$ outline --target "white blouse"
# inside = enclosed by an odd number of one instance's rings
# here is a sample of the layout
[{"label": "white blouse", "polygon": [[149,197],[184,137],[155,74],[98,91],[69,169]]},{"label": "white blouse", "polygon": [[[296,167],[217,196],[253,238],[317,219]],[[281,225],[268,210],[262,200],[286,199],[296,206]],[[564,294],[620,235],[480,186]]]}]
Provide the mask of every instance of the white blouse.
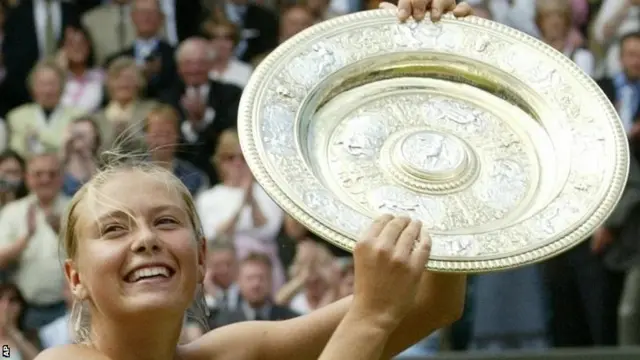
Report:
[{"label": "white blouse", "polygon": [[247,84],[254,69],[248,64],[242,62],[236,59],[231,59],[226,70],[221,73],[213,70],[209,73],[209,77],[213,80],[216,80],[221,82],[235,85],[243,89]]},{"label": "white blouse", "polygon": [[253,195],[267,221],[263,226],[254,228],[250,205],[242,205],[244,194],[242,189],[219,184],[201,193],[196,200],[196,209],[201,220],[205,237],[211,241],[217,237],[217,228],[232,217],[238,208],[243,207],[239,216],[235,229],[235,234],[250,237],[254,239],[266,242],[274,242],[281,228],[284,216],[283,212],[280,208],[266,193],[259,184],[253,183]]},{"label": "white blouse", "polygon": [[304,315],[313,312],[310,305],[304,292],[304,290],[295,295],[290,302],[289,307],[290,309],[299,314]]},{"label": "white blouse", "polygon": [[102,70],[88,70],[82,77],[76,77],[70,74],[67,80],[61,102],[63,105],[77,108],[89,112],[93,112],[101,106],[103,100],[104,90],[104,84],[105,78]]}]

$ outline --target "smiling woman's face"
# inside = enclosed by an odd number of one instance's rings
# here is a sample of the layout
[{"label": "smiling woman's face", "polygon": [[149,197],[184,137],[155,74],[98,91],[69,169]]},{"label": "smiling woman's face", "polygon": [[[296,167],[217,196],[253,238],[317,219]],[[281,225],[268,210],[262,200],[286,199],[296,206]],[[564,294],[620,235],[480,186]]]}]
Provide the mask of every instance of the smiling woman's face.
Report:
[{"label": "smiling woman's face", "polygon": [[204,247],[199,246],[190,213],[178,188],[171,187],[172,179],[167,175],[137,170],[127,170],[113,175],[103,184],[87,191],[74,210],[78,215],[75,231],[77,245],[75,257],[67,261],[66,269],[72,288],[80,289],[73,295],[88,299],[99,313],[111,317],[160,311],[164,314],[175,312],[176,316],[182,316],[193,300],[197,283],[202,283],[204,272]]}]

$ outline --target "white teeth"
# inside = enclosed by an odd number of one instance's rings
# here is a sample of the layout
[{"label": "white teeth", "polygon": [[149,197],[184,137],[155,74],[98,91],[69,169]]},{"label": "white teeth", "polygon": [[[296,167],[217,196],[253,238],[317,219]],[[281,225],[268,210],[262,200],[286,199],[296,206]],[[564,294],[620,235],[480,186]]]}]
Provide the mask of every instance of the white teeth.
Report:
[{"label": "white teeth", "polygon": [[128,282],[135,282],[139,280],[144,278],[148,278],[156,276],[162,276],[166,278],[170,277],[170,271],[168,268],[161,266],[151,267],[139,269],[130,274],[128,278]]}]

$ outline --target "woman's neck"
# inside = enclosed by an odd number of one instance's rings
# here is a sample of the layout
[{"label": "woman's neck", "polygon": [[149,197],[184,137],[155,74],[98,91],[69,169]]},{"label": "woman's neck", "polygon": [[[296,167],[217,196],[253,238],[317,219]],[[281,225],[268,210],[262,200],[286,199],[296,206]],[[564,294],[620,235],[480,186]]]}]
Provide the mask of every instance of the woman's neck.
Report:
[{"label": "woman's neck", "polygon": [[76,179],[83,182],[91,177],[97,168],[94,162],[90,159],[84,158],[76,154],[69,155],[68,161],[66,167],[66,171]]},{"label": "woman's neck", "polygon": [[68,69],[71,74],[76,77],[80,77],[84,76],[87,70],[85,64],[79,63],[71,63],[68,65]]},{"label": "woman's neck", "polygon": [[167,151],[151,151],[151,159],[153,163],[167,170],[173,170],[175,158],[174,153]]},{"label": "woman's neck", "polygon": [[123,108],[125,108],[135,102],[136,99],[135,98],[131,98],[129,99],[114,99],[113,101],[119,106]]},{"label": "woman's neck", "polygon": [[[183,318],[180,313],[175,316],[160,317],[156,316],[143,316],[139,319],[128,319],[124,321],[114,318],[92,317],[91,343],[101,352],[111,359],[126,360],[176,360],[177,348],[182,328]],[[134,324],[141,324],[140,327],[132,326]]]}]

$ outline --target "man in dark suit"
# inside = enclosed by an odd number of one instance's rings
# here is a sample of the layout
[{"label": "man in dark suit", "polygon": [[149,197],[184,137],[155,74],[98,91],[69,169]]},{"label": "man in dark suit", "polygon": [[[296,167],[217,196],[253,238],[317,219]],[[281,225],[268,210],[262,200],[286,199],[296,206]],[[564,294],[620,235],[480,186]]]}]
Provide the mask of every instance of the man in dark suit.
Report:
[{"label": "man in dark suit", "polygon": [[254,253],[248,255],[240,264],[237,283],[239,288],[239,297],[221,307],[220,310],[212,314],[209,319],[209,325],[212,329],[238,322],[259,320],[266,321],[274,321],[285,320],[300,316],[288,308],[274,304],[271,298],[270,294],[272,286],[272,264],[270,258],[266,255],[259,253]]},{"label": "man in dark suit", "polygon": [[182,135],[182,142],[179,156],[195,165],[209,175],[211,184],[216,184],[218,179],[210,159],[214,151],[219,134],[226,129],[235,127],[237,123],[237,115],[240,98],[242,91],[239,87],[211,80],[208,75],[214,55],[211,45],[203,38],[190,38],[181,44],[176,53],[178,73],[180,78],[175,84],[161,95],[160,99],[179,109],[182,117],[181,129]]},{"label": "man in dark suit", "polygon": [[200,22],[204,10],[202,5],[202,1],[196,0],[160,0],[162,10],[165,15],[165,36],[167,40],[172,46],[176,46],[181,42],[190,37],[197,36],[200,32]]},{"label": "man in dark suit", "polygon": [[631,141],[634,142],[640,139],[640,124],[637,119],[640,119],[640,32],[632,32],[621,37],[620,44],[620,59],[623,71],[612,78],[604,78],[597,81],[604,93],[615,106],[625,127]]},{"label": "man in dark suit", "polygon": [[224,4],[223,12],[228,19],[238,26],[241,32],[241,40],[236,48],[236,57],[242,61],[251,62],[253,58],[274,48],[278,45],[278,18],[276,14],[265,8],[252,3],[247,0],[227,0]]},{"label": "man in dark suit", "polygon": [[622,72],[613,78],[599,79],[599,84],[609,99],[616,107],[629,137],[631,154],[628,181],[622,197],[616,208],[604,225],[594,234],[592,248],[597,252],[602,254],[607,268],[616,271],[626,273],[626,281],[623,288],[619,306],[612,310],[618,310],[618,344],[626,346],[640,344],[640,328],[639,324],[640,304],[638,297],[638,282],[640,271],[640,167],[637,160],[640,153],[640,105],[640,31],[624,35],[620,40]]},{"label": "man in dark suit", "polygon": [[[635,156],[632,156],[632,165],[628,185],[623,198],[616,210],[601,229],[597,230],[591,239],[560,255],[546,262],[545,266],[550,292],[552,311],[551,327],[554,346],[611,346],[617,344],[617,308],[623,288],[625,271],[635,254],[630,248],[638,246],[637,220],[638,216],[638,182]],[[623,36],[621,47],[621,59],[624,71],[613,78],[600,79],[598,83],[611,102],[615,105],[628,135],[632,151],[638,155],[640,136],[640,125],[638,121],[640,112],[640,32]]]},{"label": "man in dark suit", "polygon": [[76,7],[73,3],[59,0],[22,0],[19,5],[8,13],[4,31],[5,36],[2,45],[2,52],[7,74],[4,82],[2,91],[3,113],[14,107],[27,103],[30,99],[25,80],[33,67],[40,59],[54,55],[67,27],[72,26],[79,27],[80,23]]},{"label": "man in dark suit", "polygon": [[136,32],[136,39],[133,45],[122,52],[111,56],[107,61],[107,65],[120,56],[129,56],[135,58],[138,65],[142,68],[147,80],[146,96],[152,98],[158,97],[163,90],[169,87],[175,82],[176,76],[176,66],[174,58],[174,48],[167,42],[161,39],[159,35],[164,19],[159,0],[134,0],[132,4],[131,16]]}]

